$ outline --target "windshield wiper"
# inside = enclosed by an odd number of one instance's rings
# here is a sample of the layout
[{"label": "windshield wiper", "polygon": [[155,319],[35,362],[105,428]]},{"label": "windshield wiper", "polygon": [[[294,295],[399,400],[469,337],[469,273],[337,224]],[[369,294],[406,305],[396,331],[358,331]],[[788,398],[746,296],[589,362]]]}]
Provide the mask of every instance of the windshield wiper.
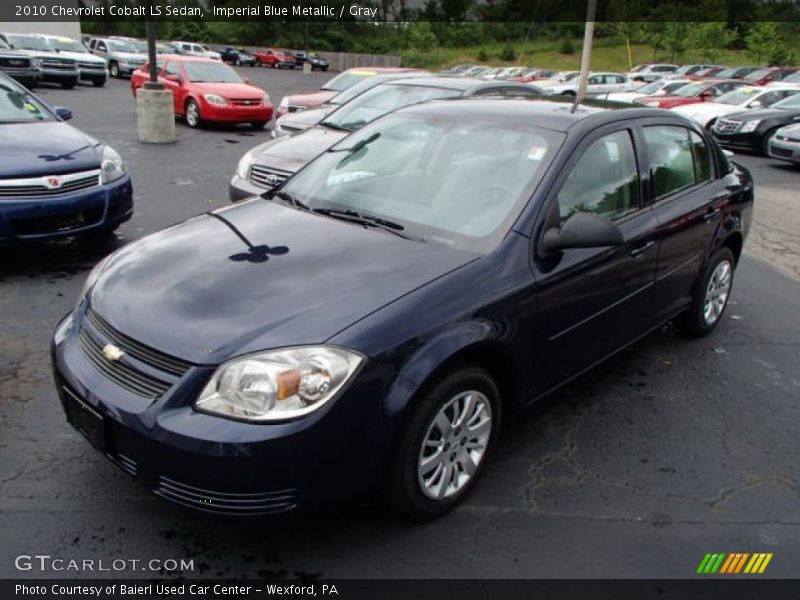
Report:
[{"label": "windshield wiper", "polygon": [[340,131],[352,132],[352,129],[332,122],[327,120],[325,120],[320,122],[321,125],[326,127],[332,129]]},{"label": "windshield wiper", "polygon": [[311,210],[315,213],[362,225],[366,228],[371,227],[380,229],[407,239],[412,239],[407,235],[400,232],[406,228],[401,224],[390,220],[349,209],[321,208],[315,208]]},{"label": "windshield wiper", "polygon": [[302,210],[309,211],[313,211],[310,207],[287,192],[283,191],[275,191],[273,192],[269,192],[265,197],[269,199],[277,198],[292,205],[294,207]]},{"label": "windshield wiper", "polygon": [[354,154],[358,152],[362,149],[376,140],[382,135],[378,131],[370,136],[358,142],[352,146],[343,148],[332,148],[327,151],[331,153],[340,152],[346,152],[349,154]]}]

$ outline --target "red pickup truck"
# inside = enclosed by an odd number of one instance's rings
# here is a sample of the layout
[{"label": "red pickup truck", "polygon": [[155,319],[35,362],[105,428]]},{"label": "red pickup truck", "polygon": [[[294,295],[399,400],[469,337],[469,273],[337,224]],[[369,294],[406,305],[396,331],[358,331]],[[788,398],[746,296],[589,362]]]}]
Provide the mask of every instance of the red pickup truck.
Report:
[{"label": "red pickup truck", "polygon": [[256,66],[265,65],[274,68],[289,68],[293,69],[299,66],[294,56],[289,51],[281,49],[270,49],[264,50],[257,50],[252,53],[256,61]]}]

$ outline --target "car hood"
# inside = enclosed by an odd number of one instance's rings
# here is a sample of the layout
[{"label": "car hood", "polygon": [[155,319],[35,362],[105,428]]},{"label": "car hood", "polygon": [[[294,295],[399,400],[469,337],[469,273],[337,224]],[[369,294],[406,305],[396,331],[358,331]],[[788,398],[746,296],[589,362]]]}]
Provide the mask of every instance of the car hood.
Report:
[{"label": "car hood", "polygon": [[312,127],[293,136],[282,137],[264,144],[256,149],[256,164],[277,168],[293,172],[302,167],[315,157],[323,152],[345,137],[348,133],[321,127]]},{"label": "car hood", "polygon": [[794,124],[792,125],[788,125],[781,128],[776,132],[779,135],[783,135],[790,136],[794,139],[800,139],[800,124]]},{"label": "car hood", "polygon": [[740,112],[732,116],[732,119],[738,121],[761,120],[776,118],[780,119],[785,118],[800,117],[800,109],[786,110],[775,108],[768,108],[764,109],[759,109]]},{"label": "car hood", "polygon": [[131,60],[146,61],[147,59],[146,55],[138,53],[134,53],[117,51],[111,51],[110,54],[117,58]]},{"label": "car hood", "polygon": [[65,123],[57,121],[40,121],[42,122],[4,124],[0,126],[0,177],[5,178],[35,176],[66,173],[97,168],[100,166],[102,145],[98,141]]},{"label": "car hood", "polygon": [[391,234],[308,213],[260,198],[202,215],[127,245],[110,257],[91,292],[90,301],[95,311],[119,331],[139,342],[197,364],[216,364],[239,354],[292,345],[322,343],[350,325],[408,293],[476,259],[477,255],[439,245],[407,240]]},{"label": "car hood", "polygon": [[635,99],[643,97],[643,94],[635,92],[618,92],[609,94],[604,98],[610,101],[625,102],[631,102]]},{"label": "car hood", "polygon": [[674,111],[679,114],[692,118],[700,119],[701,118],[711,118],[741,112],[746,109],[744,107],[714,102],[701,102],[675,107]]},{"label": "car hood", "polygon": [[260,99],[264,97],[265,92],[259,88],[248,84],[242,83],[208,82],[190,82],[191,87],[202,93],[214,93],[222,95],[229,98],[244,99]]},{"label": "car hood", "polygon": [[57,53],[59,57],[60,56],[74,60],[78,62],[105,64],[105,60],[99,57],[92,54],[86,53],[75,52],[67,51],[61,51]]}]

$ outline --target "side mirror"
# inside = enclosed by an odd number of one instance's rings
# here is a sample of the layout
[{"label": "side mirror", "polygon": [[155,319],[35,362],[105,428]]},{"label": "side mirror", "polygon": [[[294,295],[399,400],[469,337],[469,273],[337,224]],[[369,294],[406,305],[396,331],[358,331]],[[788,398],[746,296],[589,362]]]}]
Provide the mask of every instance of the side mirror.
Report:
[{"label": "side mirror", "polygon": [[581,212],[574,212],[560,228],[552,227],[544,232],[540,246],[541,251],[545,254],[549,254],[570,248],[587,248],[619,245],[623,243],[623,237],[620,229],[606,218],[591,213]]},{"label": "side mirror", "polygon": [[56,106],[53,110],[57,117],[63,121],[67,121],[72,119],[73,115],[70,109],[62,106]]}]

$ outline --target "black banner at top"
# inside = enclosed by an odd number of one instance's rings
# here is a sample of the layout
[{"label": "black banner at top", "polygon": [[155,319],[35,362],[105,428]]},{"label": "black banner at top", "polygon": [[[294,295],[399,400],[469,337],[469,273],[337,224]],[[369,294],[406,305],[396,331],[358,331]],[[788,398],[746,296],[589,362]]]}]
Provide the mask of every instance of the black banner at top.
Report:
[{"label": "black banner at top", "polygon": [[[588,0],[367,0],[3,0],[0,4],[0,21],[14,22],[77,21],[143,21],[147,20],[218,21],[373,22],[380,23],[421,21],[442,22],[583,22],[586,18]],[[768,21],[800,22],[800,0],[596,0],[596,22],[629,22],[633,21],[692,22],[716,21],[739,22]]]}]

